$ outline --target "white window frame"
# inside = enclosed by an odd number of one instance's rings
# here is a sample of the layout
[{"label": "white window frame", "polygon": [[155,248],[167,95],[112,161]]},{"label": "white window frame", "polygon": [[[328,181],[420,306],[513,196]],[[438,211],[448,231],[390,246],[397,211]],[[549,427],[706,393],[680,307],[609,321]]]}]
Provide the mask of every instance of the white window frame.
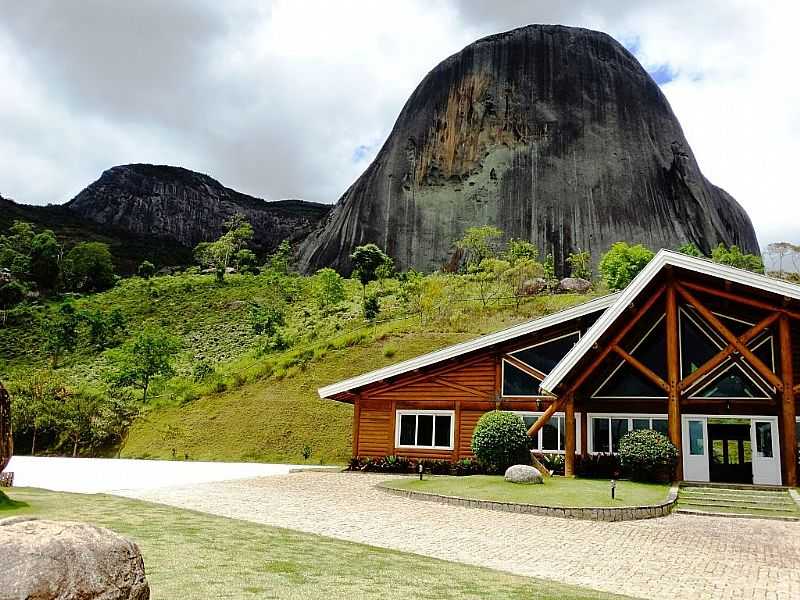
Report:
[{"label": "white window frame", "polygon": [[655,413],[640,414],[628,413],[587,413],[587,441],[589,454],[607,454],[604,452],[595,451],[594,437],[593,418],[603,418],[609,420],[608,445],[610,454],[616,454],[612,451],[612,433],[610,423],[610,419],[628,419],[628,432],[633,431],[633,419],[650,419],[650,428],[652,428],[652,419],[668,420],[668,415]]},{"label": "white window frame", "polygon": [[[454,448],[455,418],[455,410],[450,410],[396,409],[395,426],[395,448],[452,451]],[[439,415],[444,416],[450,416],[450,421],[449,446],[439,446],[433,445],[429,446],[421,445],[400,445],[401,425],[402,415],[433,415],[432,441],[435,445],[436,435],[436,420],[435,416]],[[416,442],[418,431],[418,418],[415,421],[415,440]]]},{"label": "white window frame", "polygon": [[[557,450],[552,450],[542,449],[543,427],[537,433],[537,443],[536,447],[532,449],[537,452],[551,454],[565,454],[565,449]],[[576,453],[581,453],[581,428],[580,413],[575,413],[576,431]],[[545,412],[529,411],[509,411],[522,417],[540,417]],[[552,417],[561,417],[565,419],[565,412],[555,412]],[[559,427],[558,438],[560,443],[560,424]]]},{"label": "white window frame", "polygon": [[[550,343],[571,336],[578,335],[578,341],[580,341],[582,334],[580,330],[576,330],[571,332],[563,334],[559,336],[541,341],[534,344],[504,353],[527,365],[527,363],[515,355],[516,353]],[[552,397],[545,395],[508,395],[504,393],[505,369],[507,364],[511,364],[511,366],[518,369],[515,365],[508,363],[504,357],[501,362],[501,378],[500,387],[501,397],[509,398],[549,399]],[[525,374],[540,382],[542,380],[528,373]],[[532,365],[528,366],[538,371],[538,369]]]}]

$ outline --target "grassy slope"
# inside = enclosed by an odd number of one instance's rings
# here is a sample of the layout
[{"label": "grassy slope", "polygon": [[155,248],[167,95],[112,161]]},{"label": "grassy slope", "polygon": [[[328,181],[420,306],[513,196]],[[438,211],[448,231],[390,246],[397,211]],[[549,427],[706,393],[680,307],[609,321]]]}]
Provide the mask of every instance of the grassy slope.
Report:
[{"label": "grassy slope", "polygon": [[87,521],[110,528],[134,540],[142,550],[152,597],[164,600],[219,598],[318,598],[327,600],[369,598],[393,600],[419,599],[516,599],[611,600],[622,597],[550,582],[515,576],[505,573],[286,530],[111,496],[66,494],[18,488],[13,495],[31,505],[12,514],[33,514],[41,518]]},{"label": "grassy slope", "polygon": [[[146,413],[132,429],[122,456],[164,458],[188,456],[192,459],[300,462],[303,446],[311,447],[310,463],[343,463],[350,455],[351,406],[317,398],[318,387],[588,300],[585,296],[565,295],[530,298],[519,310],[494,305],[483,308],[479,302],[448,301],[449,317],[426,321],[422,327],[418,318],[405,318],[407,309],[398,297],[398,283],[387,282],[381,300],[381,317],[387,322],[367,326],[360,314],[361,287],[354,281],[348,282],[348,298],[335,310],[321,311],[308,294],[309,279],[299,278],[299,298],[288,307],[286,331],[296,344],[287,352],[261,356],[249,322],[249,302],[268,302],[275,288],[265,276],[231,276],[219,287],[211,276],[181,275],[150,280],[127,279],[110,291],[77,299],[78,308],[123,310],[131,333],[148,323],[164,327],[182,340],[183,349],[176,358],[177,378],[153,384]],[[0,378],[11,384],[49,366],[34,318],[10,324],[0,337]],[[55,374],[68,385],[102,388],[108,367],[105,355],[83,346],[63,360]],[[192,380],[192,369],[200,359],[213,364],[217,374],[200,383]],[[459,297],[474,297],[474,290],[458,288]],[[47,306],[35,309],[40,313],[53,307]]]},{"label": "grassy slope", "polygon": [[567,479],[560,477],[547,478],[542,485],[524,485],[505,482],[502,476],[484,476],[459,477],[437,476],[428,478],[423,481],[412,479],[388,483],[392,488],[424,492],[465,498],[558,507],[614,507],[637,506],[655,504],[665,501],[669,486],[661,484],[651,484],[626,481],[618,481],[614,501],[610,497],[610,483],[606,480],[582,479]]}]

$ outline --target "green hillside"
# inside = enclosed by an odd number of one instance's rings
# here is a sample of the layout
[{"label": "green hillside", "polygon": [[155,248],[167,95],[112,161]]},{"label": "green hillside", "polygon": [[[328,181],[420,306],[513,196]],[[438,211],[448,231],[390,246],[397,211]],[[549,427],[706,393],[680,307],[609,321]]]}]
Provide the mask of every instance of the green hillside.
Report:
[{"label": "green hillside", "polygon": [[[498,282],[493,295],[487,295],[486,282],[477,282],[465,275],[428,275],[411,284],[394,279],[370,283],[369,294],[380,298],[380,313],[371,323],[362,316],[362,286],[355,280],[344,280],[345,298],[329,306],[320,306],[319,278],[277,274],[269,270],[260,275],[230,275],[220,286],[211,275],[185,274],[148,279],[126,278],[108,292],[73,298],[76,312],[121,310],[127,324],[116,341],[123,344],[145,326],[157,326],[177,337],[181,348],[174,359],[175,376],[154,381],[147,401],[121,447],[121,456],[189,459],[302,462],[304,447],[311,463],[343,463],[350,455],[351,406],[318,398],[317,387],[588,300],[587,296],[542,294],[524,299],[517,308]],[[105,398],[122,394],[136,405],[140,392],[115,388],[106,378],[114,349],[94,349],[81,329],[77,348],[63,356],[54,370],[51,366],[39,322],[59,309],[55,302],[15,312],[0,337],[0,374],[15,398],[15,411],[22,411],[38,381],[57,382],[59,402],[71,394]],[[277,307],[286,316],[278,333],[285,350],[270,350],[271,337],[254,333],[254,307]],[[50,452],[69,453],[73,447],[58,424],[40,428],[37,446]],[[120,442],[112,436],[102,444],[89,438],[97,433],[92,429],[77,442],[78,454],[116,454]],[[18,452],[27,453],[31,443],[30,422],[16,428]]]}]

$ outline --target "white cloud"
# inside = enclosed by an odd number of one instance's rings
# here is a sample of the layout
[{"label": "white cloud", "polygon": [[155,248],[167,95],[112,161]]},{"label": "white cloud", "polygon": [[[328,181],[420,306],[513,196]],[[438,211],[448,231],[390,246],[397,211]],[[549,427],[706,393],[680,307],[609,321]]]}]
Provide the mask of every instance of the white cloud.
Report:
[{"label": "white cloud", "polygon": [[334,202],[378,152],[408,96],[430,68],[478,37],[535,22],[554,22],[605,30],[621,41],[638,41],[637,56],[650,69],[668,66],[676,79],[663,86],[706,176],[736,197],[752,216],[762,243],[781,238],[800,241],[800,208],[793,180],[793,163],[800,146],[800,93],[794,71],[793,27],[799,15],[792,0],[620,1],[471,1],[381,3],[356,0],[258,3],[239,0],[228,2],[176,0],[170,3],[148,0],[125,4],[88,0],[78,4],[33,0],[6,6],[0,28],[0,154],[0,194],[38,204],[66,201],[111,165],[132,162],[177,164],[211,174],[227,185],[266,198],[296,197]]}]

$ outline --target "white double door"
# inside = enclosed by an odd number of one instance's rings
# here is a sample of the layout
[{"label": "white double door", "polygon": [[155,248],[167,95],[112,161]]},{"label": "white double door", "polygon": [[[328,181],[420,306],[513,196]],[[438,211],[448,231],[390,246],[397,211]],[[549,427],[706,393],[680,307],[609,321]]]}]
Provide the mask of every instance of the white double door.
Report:
[{"label": "white double door", "polygon": [[[781,485],[780,450],[777,417],[767,417],[735,417],[750,419],[750,428],[753,480],[753,484],[764,484]],[[688,481],[710,481],[709,466],[709,452],[714,452],[709,443],[708,430],[708,416],[692,415],[682,415],[682,448],[684,479]]]}]

